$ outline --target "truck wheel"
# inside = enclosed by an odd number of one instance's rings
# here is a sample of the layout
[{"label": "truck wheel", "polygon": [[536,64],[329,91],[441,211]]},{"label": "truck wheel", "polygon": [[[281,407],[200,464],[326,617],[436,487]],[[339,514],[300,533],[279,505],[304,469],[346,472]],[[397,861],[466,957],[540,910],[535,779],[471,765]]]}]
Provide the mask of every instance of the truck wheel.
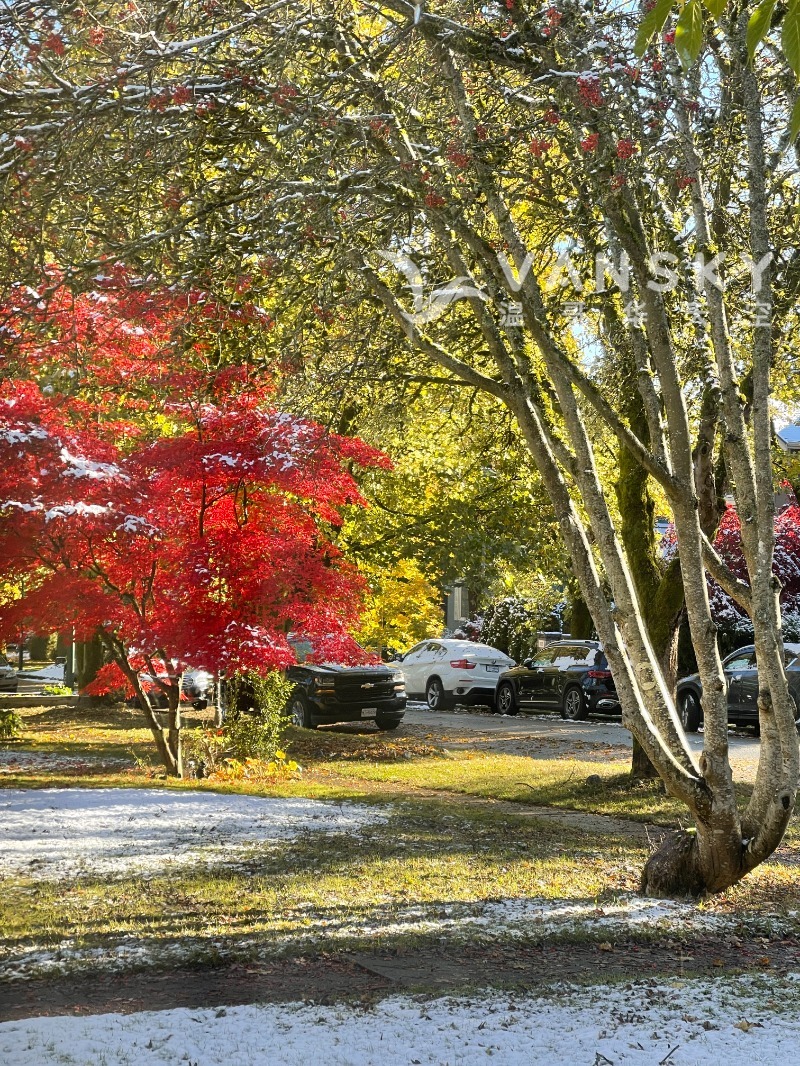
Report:
[{"label": "truck wheel", "polygon": [[291,724],[299,728],[306,728],[310,729],[314,728],[312,720],[310,707],[305,696],[301,691],[297,690],[291,696],[288,706],[288,714]]},{"label": "truck wheel", "polygon": [[380,716],[377,716],[375,721],[378,729],[382,731],[395,731],[400,725],[403,719]]}]

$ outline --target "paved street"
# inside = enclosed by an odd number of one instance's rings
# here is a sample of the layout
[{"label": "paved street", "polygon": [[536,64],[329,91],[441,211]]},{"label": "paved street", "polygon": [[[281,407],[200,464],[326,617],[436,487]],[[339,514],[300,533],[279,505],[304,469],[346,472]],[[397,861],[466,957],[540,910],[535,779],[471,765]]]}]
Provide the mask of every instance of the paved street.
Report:
[{"label": "paved street", "polygon": [[[540,742],[540,757],[546,758],[573,753],[580,758],[592,758],[591,751],[595,749],[598,757],[626,759],[631,745],[631,734],[615,720],[595,718],[582,722],[572,722],[561,719],[557,714],[520,714],[514,717],[494,715],[483,709],[460,708],[455,711],[431,712],[423,703],[411,702],[406,712],[405,724],[441,732],[443,740],[461,748],[471,740],[490,749],[536,755],[525,742]],[[730,734],[731,761],[736,777],[752,781],[757,767],[760,746],[758,739],[743,731]],[[703,744],[703,733],[689,734],[689,743],[694,751],[701,752]]]}]

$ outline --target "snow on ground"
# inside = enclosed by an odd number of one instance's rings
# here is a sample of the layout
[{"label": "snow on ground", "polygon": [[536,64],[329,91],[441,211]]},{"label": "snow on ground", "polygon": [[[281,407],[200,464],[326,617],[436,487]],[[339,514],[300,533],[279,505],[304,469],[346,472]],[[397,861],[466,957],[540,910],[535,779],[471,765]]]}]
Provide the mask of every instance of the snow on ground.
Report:
[{"label": "snow on ground", "polygon": [[[309,832],[353,832],[388,818],[381,808],[297,798],[272,798],[154,789],[50,789],[42,790],[0,790],[0,876],[24,875],[37,880],[60,880],[88,875],[145,877],[197,863],[233,865],[253,857],[253,850]],[[19,980],[76,970],[121,971],[135,966],[188,964],[205,958],[210,950],[227,959],[267,958],[286,949],[303,950],[338,941],[382,941],[404,935],[445,936],[451,940],[541,940],[554,933],[581,932],[605,939],[647,929],[669,935],[724,931],[744,924],[741,916],[717,915],[687,902],[659,901],[623,894],[600,905],[592,901],[550,900],[532,897],[469,901],[443,901],[401,906],[390,903],[364,907],[357,900],[323,909],[306,907],[301,901],[277,915],[257,935],[228,942],[221,938],[182,936],[174,941],[127,935],[90,948],[66,939],[56,946],[31,943],[15,953],[0,949],[0,960],[5,978]],[[794,916],[754,915],[747,922],[752,933],[778,935],[794,928]]]},{"label": "snow on ground", "polygon": [[335,942],[361,941],[379,949],[390,938],[405,935],[438,936],[452,942],[541,941],[554,934],[579,933],[610,941],[643,930],[655,931],[666,937],[707,933],[781,936],[794,933],[794,911],[787,915],[723,915],[709,913],[688,902],[659,901],[623,894],[614,901],[602,904],[529,898],[486,901],[422,904],[406,907],[377,906],[358,912],[358,907],[321,910],[302,904],[283,910],[258,934],[227,942],[222,938],[182,936],[178,941],[148,940],[129,935],[100,947],[85,948],[68,939],[55,948],[28,944],[25,952],[11,955],[0,948],[0,967],[6,980],[23,980],[82,970],[116,972],[135,968],[199,965],[213,948],[215,958],[229,961],[267,959],[286,950],[301,951],[335,946]]},{"label": "snow on ground", "polygon": [[84,769],[96,770],[101,767],[118,766],[132,766],[132,759],[122,757],[114,758],[103,756],[93,756],[89,755],[73,756],[60,753],[15,751],[8,749],[0,749],[0,774],[36,773],[41,771],[56,773],[62,771],[75,772]]},{"label": "snow on ground", "polygon": [[372,807],[299,798],[278,799],[188,791],[172,792],[156,789],[43,789],[0,791],[0,875],[28,875],[44,881],[98,874],[121,876],[135,872],[145,876],[197,861],[231,864],[255,847],[310,832],[348,833],[386,819],[384,814]]},{"label": "snow on ground", "polygon": [[[797,1061],[800,1020],[790,1006],[800,990],[798,979],[770,977],[769,982],[762,978],[724,978],[703,981],[639,982],[622,986],[556,986],[548,996],[526,997],[490,992],[475,998],[392,997],[367,1007],[343,1004],[320,1006],[298,1004],[174,1010],[124,1015],[41,1018],[0,1024],[0,1060],[19,1066],[96,1066],[127,1066],[185,1062],[199,1066],[304,1065],[322,1061],[328,1066],[373,1066],[381,1062],[438,1066],[471,1066],[491,1059],[506,1066],[561,1066],[565,1063],[694,1066],[698,1064],[741,1066]],[[781,1002],[789,1009],[781,1015]]]}]

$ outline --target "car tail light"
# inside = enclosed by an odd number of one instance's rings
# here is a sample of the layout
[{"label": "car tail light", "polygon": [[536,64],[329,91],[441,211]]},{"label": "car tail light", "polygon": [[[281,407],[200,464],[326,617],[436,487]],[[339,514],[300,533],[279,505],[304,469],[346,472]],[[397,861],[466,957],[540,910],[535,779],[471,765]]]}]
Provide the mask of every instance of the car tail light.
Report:
[{"label": "car tail light", "polygon": [[595,679],[609,680],[613,677],[609,670],[588,670],[588,677]]},{"label": "car tail light", "polygon": [[456,669],[468,670],[475,669],[477,663],[464,659],[450,661],[450,666]]}]

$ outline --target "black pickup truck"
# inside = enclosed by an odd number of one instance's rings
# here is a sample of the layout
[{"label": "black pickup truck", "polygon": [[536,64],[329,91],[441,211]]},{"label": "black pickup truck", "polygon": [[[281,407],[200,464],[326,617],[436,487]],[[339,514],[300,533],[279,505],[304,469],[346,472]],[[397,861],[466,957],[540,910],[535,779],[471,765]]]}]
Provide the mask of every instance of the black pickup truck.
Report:
[{"label": "black pickup truck", "polygon": [[286,676],[295,686],[289,698],[287,710],[294,726],[314,729],[317,725],[368,720],[373,720],[381,731],[397,729],[403,718],[407,700],[403,675],[397,668],[382,664],[349,666],[328,663],[318,664],[302,661],[312,650],[306,641],[292,641],[300,661],[287,669]]}]

